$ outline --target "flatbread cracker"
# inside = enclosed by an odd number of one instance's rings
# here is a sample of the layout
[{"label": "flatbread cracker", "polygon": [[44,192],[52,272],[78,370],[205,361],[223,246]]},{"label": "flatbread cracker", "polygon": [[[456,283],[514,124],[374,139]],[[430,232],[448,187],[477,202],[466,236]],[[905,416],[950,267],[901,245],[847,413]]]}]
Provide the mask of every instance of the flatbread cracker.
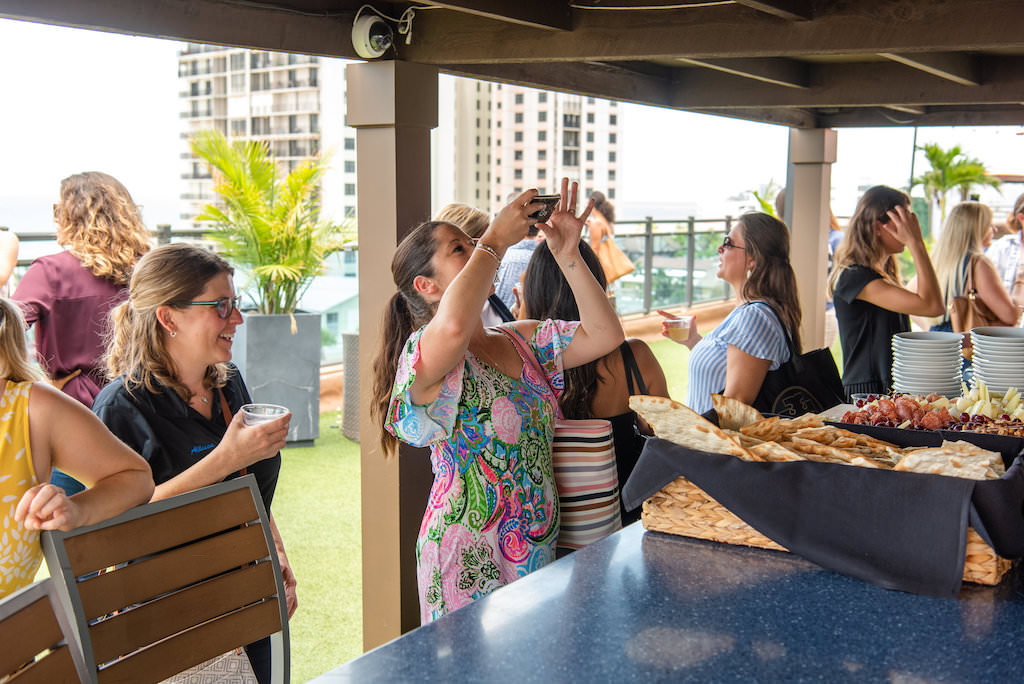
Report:
[{"label": "flatbread cracker", "polygon": [[763,442],[749,449],[749,450],[764,461],[771,462],[790,462],[807,460],[801,455],[775,442]]},{"label": "flatbread cracker", "polygon": [[752,407],[738,400],[718,394],[712,394],[711,397],[713,406],[719,418],[719,426],[724,429],[737,430],[748,425],[764,419],[763,415]]},{"label": "flatbread cracker", "polygon": [[689,448],[708,452],[729,454],[745,460],[760,460],[719,428],[681,403],[666,398],[642,395],[634,395],[629,398],[629,406],[647,421],[659,438],[666,439]]}]

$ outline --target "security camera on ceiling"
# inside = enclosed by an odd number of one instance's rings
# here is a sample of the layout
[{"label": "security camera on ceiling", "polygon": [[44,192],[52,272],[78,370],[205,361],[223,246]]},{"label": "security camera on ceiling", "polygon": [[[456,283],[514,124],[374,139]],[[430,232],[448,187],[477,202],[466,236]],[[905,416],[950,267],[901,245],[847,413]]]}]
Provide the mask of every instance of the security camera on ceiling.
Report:
[{"label": "security camera on ceiling", "polygon": [[376,15],[368,13],[357,16],[353,24],[352,33],[353,46],[357,54],[364,59],[373,59],[381,57],[393,44],[394,37],[392,29],[384,19]]}]

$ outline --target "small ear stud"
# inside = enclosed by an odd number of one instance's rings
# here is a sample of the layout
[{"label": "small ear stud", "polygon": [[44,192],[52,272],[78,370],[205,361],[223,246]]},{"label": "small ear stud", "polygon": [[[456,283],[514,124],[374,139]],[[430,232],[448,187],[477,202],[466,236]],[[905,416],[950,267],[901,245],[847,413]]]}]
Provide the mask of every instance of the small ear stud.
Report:
[{"label": "small ear stud", "polygon": [[176,337],[176,331],[173,331],[173,330],[169,332],[169,336],[173,338]]}]

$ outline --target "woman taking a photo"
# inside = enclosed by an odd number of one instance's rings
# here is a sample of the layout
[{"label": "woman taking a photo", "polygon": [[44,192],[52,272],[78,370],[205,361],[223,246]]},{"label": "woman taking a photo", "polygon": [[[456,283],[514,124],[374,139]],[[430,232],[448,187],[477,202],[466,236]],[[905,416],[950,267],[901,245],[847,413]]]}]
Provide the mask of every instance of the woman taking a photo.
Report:
[{"label": "woman taking a photo", "polygon": [[[838,250],[829,282],[829,294],[834,300],[844,360],[843,383],[848,402],[854,393],[887,394],[890,388],[892,359],[891,339],[894,334],[911,330],[909,316],[941,316],[944,311],[942,293],[926,249],[917,217],[910,210],[910,199],[904,192],[885,186],[874,186],[861,197]],[[896,256],[908,247],[917,272],[917,291],[903,286]]]},{"label": "woman taking a photo", "polygon": [[[234,332],[243,322],[232,280],[233,270],[225,260],[208,251],[182,242],[157,247],[140,260],[131,277],[128,300],[111,311],[111,337],[105,361],[111,381],[96,398],[92,409],[113,433],[150,463],[156,485],[153,500],[163,499],[249,473],[255,476],[268,516],[284,579],[289,617],[297,607],[296,582],[271,510],[290,415],[258,425],[246,425],[238,409],[252,400],[238,371],[231,363]],[[254,672],[264,682],[269,672],[269,639],[247,648]]]},{"label": "woman taking a photo", "polygon": [[486,301],[503,252],[525,236],[532,222],[527,215],[540,208],[534,189],[523,193],[497,215],[476,244],[453,224],[434,222],[422,224],[400,242],[391,266],[398,291],[389,302],[382,331],[383,347],[375,363],[373,410],[382,427],[381,446],[386,455],[394,453],[399,439],[414,446],[430,446],[434,480],[416,547],[421,620],[425,624],[553,561],[559,519],[551,456],[556,400],[548,386],[562,388],[562,370],[586,363],[611,352],[623,339],[621,326],[600,285],[584,266],[577,246],[590,205],[577,217],[577,184],[563,180],[560,206],[541,229],[579,304],[580,322],[521,320],[502,327],[530,347],[546,377],[538,377],[502,329],[483,327],[479,313]]},{"label": "woman taking a photo", "polygon": [[[0,427],[6,439],[0,440],[0,557],[0,598],[32,583],[43,558],[39,530],[70,530],[80,526],[97,523],[148,501],[153,491],[153,481],[147,463],[117,439],[81,404],[44,383],[29,359],[24,336],[25,323],[15,304],[0,297],[0,374],[4,411],[0,418]],[[53,466],[59,466],[88,485],[88,489],[68,497],[61,488],[47,483]]]},{"label": "woman taking a photo", "polygon": [[[794,353],[800,354],[801,343],[799,330],[801,319],[795,275],[789,261],[789,231],[784,223],[765,213],[749,213],[740,217],[718,249],[720,258],[717,276],[731,285],[740,303],[717,328],[702,338],[692,325],[688,340],[680,342],[690,348],[687,406],[701,414],[712,408],[711,394],[720,393],[748,404],[753,404],[769,371],[775,370],[790,358],[790,339]],[[668,335],[663,322],[663,335]]]},{"label": "woman taking a photo", "polygon": [[[646,343],[632,337],[604,357],[564,371],[565,388],[558,400],[564,416],[569,419],[603,418],[609,420],[612,426],[619,487],[624,487],[637,462],[645,440],[635,430],[637,414],[629,408],[628,400],[631,395],[640,394],[669,397],[667,383],[662,368]],[[537,319],[578,320],[580,315],[575,297],[547,244],[542,242],[536,249],[523,278],[523,293],[519,317]],[[590,246],[581,241],[579,246],[581,257],[603,289],[606,284],[601,264]],[[622,524],[627,525],[639,519],[641,510],[626,512],[620,501]]]}]

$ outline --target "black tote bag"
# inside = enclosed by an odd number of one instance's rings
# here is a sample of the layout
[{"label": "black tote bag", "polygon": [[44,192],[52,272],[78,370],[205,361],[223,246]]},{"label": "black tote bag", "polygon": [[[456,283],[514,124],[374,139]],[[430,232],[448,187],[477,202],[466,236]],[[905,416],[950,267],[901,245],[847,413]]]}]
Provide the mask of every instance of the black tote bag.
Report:
[{"label": "black tote bag", "polygon": [[790,352],[790,359],[775,370],[767,373],[753,406],[763,413],[769,413],[792,417],[799,416],[809,412],[818,413],[846,401],[841,377],[830,350],[824,347],[797,356],[790,335],[776,313],[772,310],[783,329]]}]

